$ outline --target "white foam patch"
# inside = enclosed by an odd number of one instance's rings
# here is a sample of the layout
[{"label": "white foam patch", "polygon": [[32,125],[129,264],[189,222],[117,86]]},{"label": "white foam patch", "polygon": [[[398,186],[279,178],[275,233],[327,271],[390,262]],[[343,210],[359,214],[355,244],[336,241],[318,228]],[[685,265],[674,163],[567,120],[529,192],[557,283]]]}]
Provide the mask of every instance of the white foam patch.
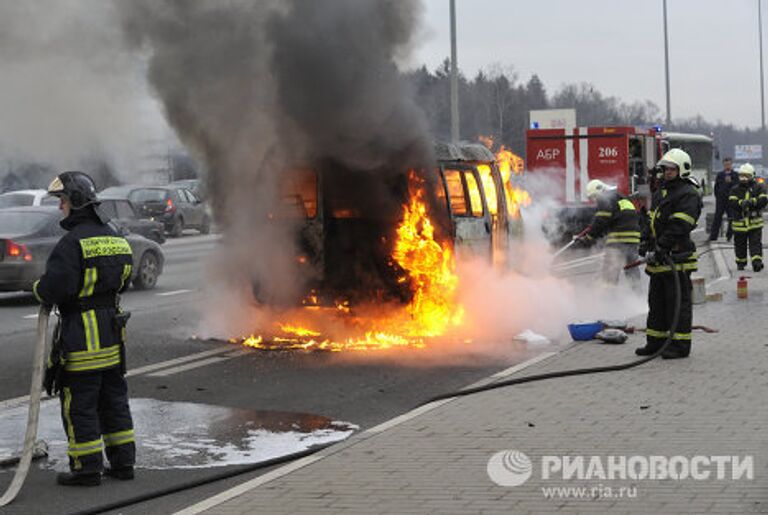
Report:
[{"label": "white foam patch", "polygon": [[[342,441],[350,436],[359,426],[311,414],[245,410],[211,405],[180,402],[170,402],[142,398],[130,400],[137,439],[137,467],[146,469],[203,468],[250,464],[295,453],[314,446]],[[42,467],[65,471],[69,466],[66,455],[67,441],[61,422],[58,400],[47,400],[42,403],[38,438],[47,441],[49,448],[49,458],[40,462]],[[21,406],[6,410],[0,417],[0,458],[19,454],[27,418],[27,406]],[[0,473],[14,470],[10,467]]]}]

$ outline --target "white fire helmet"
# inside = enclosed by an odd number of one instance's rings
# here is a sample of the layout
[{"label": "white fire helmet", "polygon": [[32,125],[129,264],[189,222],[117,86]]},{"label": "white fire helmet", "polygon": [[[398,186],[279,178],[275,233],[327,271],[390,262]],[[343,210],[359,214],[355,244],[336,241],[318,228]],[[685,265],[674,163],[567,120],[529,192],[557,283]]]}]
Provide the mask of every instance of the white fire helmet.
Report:
[{"label": "white fire helmet", "polygon": [[613,190],[617,188],[609,185],[598,179],[592,179],[587,185],[586,192],[589,199],[593,199],[603,192]]},{"label": "white fire helmet", "polygon": [[692,167],[691,159],[688,153],[681,149],[675,148],[665,153],[657,164],[660,167],[677,167],[679,171],[679,177],[683,179],[690,178]]},{"label": "white fire helmet", "polygon": [[747,181],[754,179],[755,175],[755,171],[754,166],[749,163],[745,163],[739,167],[738,174],[740,178],[745,177]]}]

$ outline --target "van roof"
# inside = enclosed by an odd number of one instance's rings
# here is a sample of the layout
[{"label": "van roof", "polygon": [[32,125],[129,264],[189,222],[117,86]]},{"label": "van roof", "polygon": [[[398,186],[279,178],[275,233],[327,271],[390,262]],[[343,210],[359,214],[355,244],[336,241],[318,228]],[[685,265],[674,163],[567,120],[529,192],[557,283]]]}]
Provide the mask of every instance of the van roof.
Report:
[{"label": "van roof", "polygon": [[462,142],[457,143],[439,142],[435,142],[435,152],[436,156],[439,161],[458,161],[481,162],[493,162],[495,159],[493,153],[486,147],[480,143]]}]

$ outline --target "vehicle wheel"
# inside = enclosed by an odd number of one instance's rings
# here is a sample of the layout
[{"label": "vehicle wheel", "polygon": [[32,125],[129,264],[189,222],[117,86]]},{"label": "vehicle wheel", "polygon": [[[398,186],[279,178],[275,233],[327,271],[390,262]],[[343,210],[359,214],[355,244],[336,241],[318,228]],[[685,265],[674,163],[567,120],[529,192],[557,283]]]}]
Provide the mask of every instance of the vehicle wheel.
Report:
[{"label": "vehicle wheel", "polygon": [[182,217],[177,217],[174,222],[169,232],[171,237],[177,238],[183,236],[184,225]]},{"label": "vehicle wheel", "polygon": [[154,252],[148,251],[143,254],[143,255],[140,261],[138,270],[136,276],[133,281],[134,288],[141,290],[153,289],[157,283],[159,271],[159,263],[158,258]]},{"label": "vehicle wheel", "polygon": [[211,225],[210,220],[208,216],[205,216],[199,229],[200,234],[206,235],[210,233]]}]

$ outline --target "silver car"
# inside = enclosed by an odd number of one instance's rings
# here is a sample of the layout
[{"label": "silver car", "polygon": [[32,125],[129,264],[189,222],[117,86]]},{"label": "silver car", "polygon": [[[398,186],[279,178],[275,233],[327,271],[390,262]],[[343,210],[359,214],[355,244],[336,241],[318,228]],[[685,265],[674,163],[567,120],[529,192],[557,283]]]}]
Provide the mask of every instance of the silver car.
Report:
[{"label": "silver car", "polygon": [[[4,209],[0,209],[0,291],[31,291],[33,283],[43,274],[47,260],[54,247],[65,232],[59,225],[61,217],[60,212],[57,208],[44,206],[32,206]],[[135,234],[123,234],[131,247],[133,254],[133,270],[131,278],[133,287],[137,289],[150,289],[155,287],[164,265],[164,254],[158,244],[142,236]],[[122,232],[116,228],[116,232]]]}]

